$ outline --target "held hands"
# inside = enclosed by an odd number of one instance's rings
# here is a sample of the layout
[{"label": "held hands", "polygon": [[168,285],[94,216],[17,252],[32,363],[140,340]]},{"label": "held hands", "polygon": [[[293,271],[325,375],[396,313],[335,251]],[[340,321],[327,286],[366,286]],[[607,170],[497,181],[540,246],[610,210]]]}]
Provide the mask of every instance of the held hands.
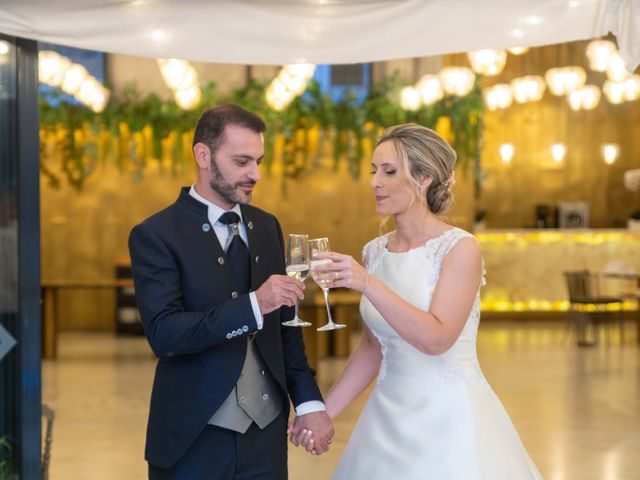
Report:
[{"label": "held hands", "polygon": [[283,275],[271,275],[256,291],[256,298],[262,315],[268,314],[284,305],[288,306],[292,306],[299,300],[304,299],[304,283],[294,278]]},{"label": "held hands", "polygon": [[312,270],[323,272],[318,276],[318,280],[322,279],[329,280],[331,288],[344,287],[363,292],[366,288],[368,280],[369,272],[352,257],[347,255],[334,252],[316,253],[313,259],[317,260],[330,259],[332,262],[317,264],[312,266]]},{"label": "held hands", "polygon": [[287,433],[290,437],[291,443],[297,447],[301,445],[312,455],[321,455],[329,450],[329,446],[334,434],[333,426],[330,418],[325,411],[321,411],[295,417],[295,420],[289,422]]}]

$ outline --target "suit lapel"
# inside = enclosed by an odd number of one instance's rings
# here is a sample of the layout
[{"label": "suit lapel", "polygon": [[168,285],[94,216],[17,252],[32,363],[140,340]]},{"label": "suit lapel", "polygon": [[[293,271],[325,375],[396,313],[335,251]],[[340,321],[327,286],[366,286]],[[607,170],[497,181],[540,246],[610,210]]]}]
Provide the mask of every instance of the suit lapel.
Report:
[{"label": "suit lapel", "polygon": [[235,284],[235,280],[227,261],[223,246],[221,245],[205,212],[204,217],[198,216],[196,225],[193,227],[203,231],[199,232],[205,236],[206,251],[211,257],[211,263],[217,275],[223,278],[223,285],[227,285],[229,291],[224,293],[226,295],[231,291],[236,289]]},{"label": "suit lapel", "polygon": [[245,223],[248,241],[250,259],[251,279],[251,291],[255,291],[260,286],[259,284],[258,265],[260,260],[258,242],[256,231],[256,222],[248,208],[247,210],[242,204],[241,209],[244,223]]}]

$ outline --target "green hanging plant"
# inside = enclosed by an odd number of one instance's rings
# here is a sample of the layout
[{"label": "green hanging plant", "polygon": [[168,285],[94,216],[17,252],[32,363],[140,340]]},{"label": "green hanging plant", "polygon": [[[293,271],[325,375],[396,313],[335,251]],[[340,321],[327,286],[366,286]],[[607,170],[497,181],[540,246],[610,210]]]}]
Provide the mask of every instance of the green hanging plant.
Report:
[{"label": "green hanging plant", "polygon": [[[337,169],[341,162],[347,162],[349,172],[355,178],[360,177],[365,138],[375,145],[381,128],[401,123],[414,122],[437,130],[442,119],[450,132],[449,140],[457,153],[464,172],[471,166],[478,189],[482,173],[480,162],[480,145],[483,105],[481,93],[477,83],[471,93],[464,97],[449,96],[430,106],[424,106],[414,112],[404,111],[397,101],[402,83],[397,74],[373,88],[362,103],[348,93],[336,101],[322,93],[317,83],[310,82],[305,93],[295,99],[282,112],[271,109],[264,98],[268,82],[253,81],[225,96],[219,95],[213,82],[202,87],[201,108],[188,111],[182,110],[171,100],[164,100],[155,94],[143,97],[134,85],[128,85],[119,95],[115,95],[103,113],[94,113],[86,108],[61,101],[58,93],[48,94],[42,98],[40,106],[41,131],[50,134],[46,137],[58,154],[59,168],[47,162],[47,149],[41,145],[41,170],[51,186],[58,187],[63,179],[79,190],[88,176],[96,174],[101,163],[111,161],[123,172],[129,172],[135,180],[141,181],[150,162],[159,162],[162,171],[163,143],[172,137],[171,171],[175,174],[186,159],[185,134],[191,133],[203,107],[229,102],[235,103],[260,115],[269,127],[265,135],[265,164],[267,175],[271,174],[277,139],[282,138],[282,179],[285,192],[287,179],[308,175],[320,166],[327,153],[324,146],[332,145],[333,166]],[[313,150],[310,131],[316,131],[318,136]]]}]

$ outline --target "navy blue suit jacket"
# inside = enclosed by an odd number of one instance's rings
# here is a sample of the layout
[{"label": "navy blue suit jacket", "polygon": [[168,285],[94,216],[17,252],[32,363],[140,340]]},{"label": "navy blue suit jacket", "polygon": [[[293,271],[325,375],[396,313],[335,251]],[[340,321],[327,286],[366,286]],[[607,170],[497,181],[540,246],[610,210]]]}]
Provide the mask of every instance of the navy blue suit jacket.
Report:
[{"label": "navy blue suit jacket", "polygon": [[[229,394],[239,377],[245,358],[248,334],[258,332],[255,338],[256,345],[267,367],[281,388],[288,414],[289,396],[295,405],[322,398],[307,361],[300,329],[280,326],[281,321],[291,318],[291,308],[282,308],[264,316],[264,328],[258,331],[248,294],[234,296],[235,287],[232,273],[224,259],[224,252],[207,217],[208,207],[187,194],[190,188],[183,188],[176,202],[133,228],[129,240],[136,299],[147,339],[158,358],[150,405],[145,456],[151,464],[167,469],[179,460]],[[255,290],[273,274],[284,274],[284,246],[280,225],[274,216],[252,206],[242,205],[243,222],[254,226],[247,229],[251,259],[251,291]],[[227,333],[245,327],[249,328],[244,334],[227,338]]]}]

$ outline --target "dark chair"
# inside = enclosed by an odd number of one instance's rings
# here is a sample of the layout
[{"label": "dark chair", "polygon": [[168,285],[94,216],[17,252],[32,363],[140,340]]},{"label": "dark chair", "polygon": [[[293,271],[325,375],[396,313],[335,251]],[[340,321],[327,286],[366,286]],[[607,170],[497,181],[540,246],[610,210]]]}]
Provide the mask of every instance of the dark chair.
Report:
[{"label": "dark chair", "polygon": [[[608,344],[610,339],[609,329],[616,321],[619,326],[621,344],[624,339],[624,326],[622,314],[622,298],[600,296],[599,279],[598,274],[585,271],[564,272],[570,303],[567,319],[567,331],[575,331],[578,346],[591,346],[597,344],[601,327],[605,330]],[[587,340],[587,328],[591,326],[592,340]]]}]

